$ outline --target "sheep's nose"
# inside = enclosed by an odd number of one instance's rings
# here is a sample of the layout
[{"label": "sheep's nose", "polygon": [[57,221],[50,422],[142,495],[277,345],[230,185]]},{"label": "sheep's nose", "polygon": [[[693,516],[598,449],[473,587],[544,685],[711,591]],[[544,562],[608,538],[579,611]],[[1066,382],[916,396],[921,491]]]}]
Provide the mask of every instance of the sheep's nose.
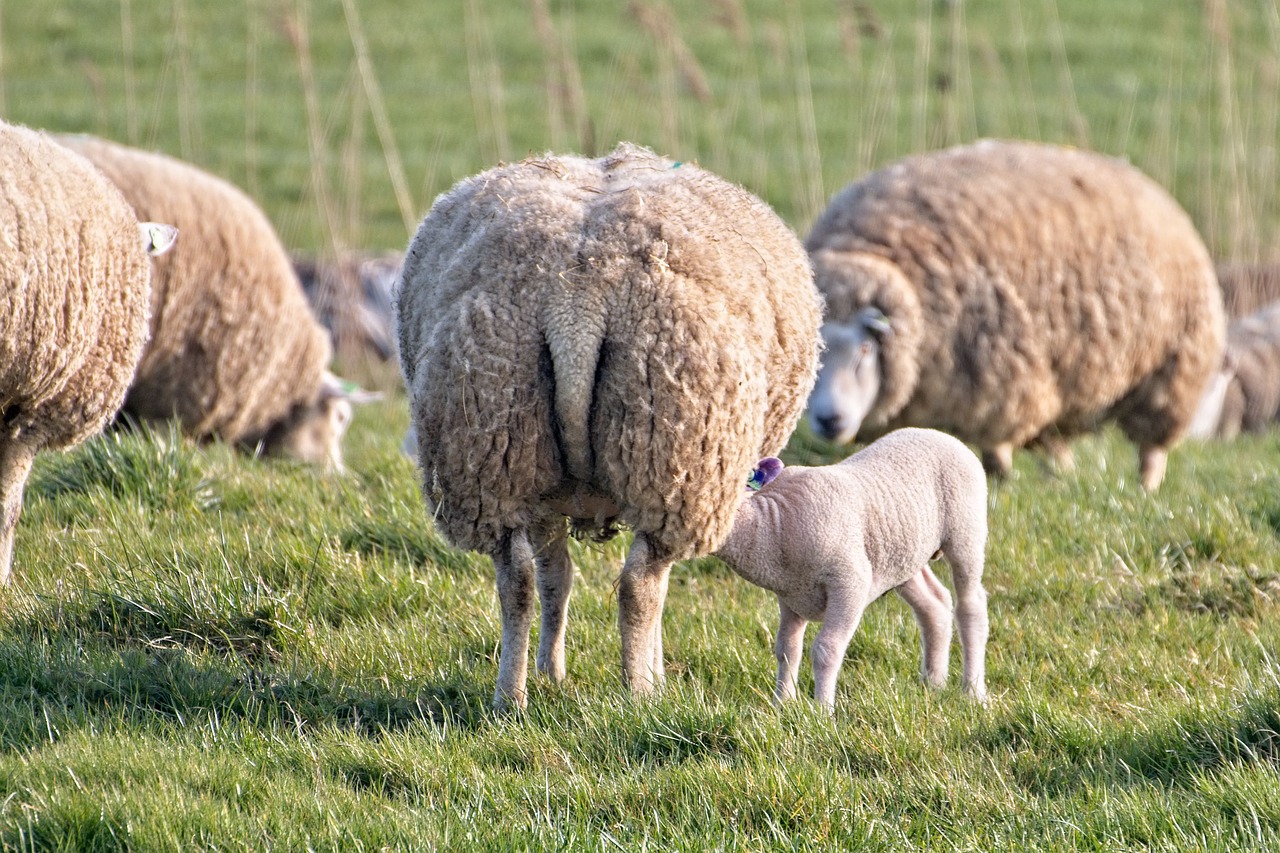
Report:
[{"label": "sheep's nose", "polygon": [[836,414],[815,415],[814,422],[820,435],[824,438],[830,439],[839,433],[840,421],[840,416]]}]

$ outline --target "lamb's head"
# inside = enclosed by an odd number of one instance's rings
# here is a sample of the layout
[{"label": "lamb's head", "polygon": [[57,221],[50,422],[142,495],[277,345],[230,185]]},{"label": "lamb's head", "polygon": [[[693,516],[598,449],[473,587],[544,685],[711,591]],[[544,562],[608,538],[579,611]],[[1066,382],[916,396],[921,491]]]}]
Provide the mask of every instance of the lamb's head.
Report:
[{"label": "lamb's head", "polygon": [[313,401],[295,405],[283,419],[272,426],[257,444],[258,453],[265,456],[282,456],[317,465],[339,472],[343,470],[342,440],[353,417],[353,404],[377,399],[379,395],[364,391],[326,371],[323,376],[318,395]]},{"label": "lamb's head", "polygon": [[878,308],[863,308],[849,323],[827,322],[821,328],[825,351],[814,389],[809,398],[809,419],[812,430],[822,438],[841,444],[851,442],[856,436],[864,419],[879,397],[881,386],[881,348],[884,338],[893,333],[888,320]]}]

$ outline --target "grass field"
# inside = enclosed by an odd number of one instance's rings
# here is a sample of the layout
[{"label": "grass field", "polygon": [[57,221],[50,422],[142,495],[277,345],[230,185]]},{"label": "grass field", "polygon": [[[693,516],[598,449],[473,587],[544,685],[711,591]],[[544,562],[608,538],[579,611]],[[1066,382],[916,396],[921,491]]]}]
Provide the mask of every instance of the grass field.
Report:
[{"label": "grass field", "polygon": [[[1026,453],[990,496],[988,708],[918,684],[919,640],[909,608],[893,597],[872,606],[849,649],[833,720],[804,702],[772,708],[774,601],[708,558],[676,567],[665,616],[669,687],[655,702],[632,703],[621,688],[613,582],[627,541],[575,549],[580,572],[571,605],[568,683],[531,682],[530,712],[510,719],[489,712],[500,633],[490,565],[446,546],[426,521],[412,465],[398,450],[408,414],[400,394],[360,410],[347,445],[347,477],[185,444],[168,432],[113,435],[37,460],[17,537],[14,586],[0,591],[0,849],[383,849],[1276,849],[1280,834],[1280,434],[1178,448],[1160,493],[1141,492],[1133,450],[1111,430],[1078,443],[1076,472],[1053,477]],[[0,2],[0,115],[38,127],[88,131],[185,156],[251,190],[297,249],[400,248],[435,193],[495,161],[549,148],[599,152],[626,138],[710,167],[766,197],[800,233],[835,190],[868,169],[913,151],[993,134],[1069,142],[1127,156],[1175,192],[1219,256],[1276,259],[1280,15],[1274,2],[900,3],[855,0],[567,2],[148,2]],[[792,463],[835,458],[801,429],[785,456]]]}]

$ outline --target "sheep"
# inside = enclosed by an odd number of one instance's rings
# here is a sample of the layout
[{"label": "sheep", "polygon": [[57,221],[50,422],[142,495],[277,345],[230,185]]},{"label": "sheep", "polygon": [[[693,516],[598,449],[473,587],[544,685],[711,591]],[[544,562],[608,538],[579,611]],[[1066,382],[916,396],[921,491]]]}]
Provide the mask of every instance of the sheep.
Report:
[{"label": "sheep", "polygon": [[399,351],[416,434],[424,497],[442,534],[455,545],[493,557],[503,627],[494,707],[524,708],[534,575],[543,610],[536,668],[557,682],[563,679],[565,617],[573,570],[566,545],[566,516],[577,534],[606,538],[624,523],[635,532],[618,584],[623,678],[637,696],[650,693],[664,680],[660,619],[672,562],[713,550],[727,534],[741,491],[739,472],[784,446],[802,411],[816,369],[821,306],[800,241],[769,207],[746,191],[703,170],[625,143],[600,159],[548,155],[500,166],[463,181],[437,199],[410,243],[397,292]]},{"label": "sheep", "polygon": [[1280,300],[1280,263],[1253,263],[1241,261],[1227,262],[1221,261],[1216,264],[1216,272],[1221,290],[1227,317],[1234,319],[1254,314],[1271,303]]},{"label": "sheep", "polygon": [[986,469],[1000,475],[1011,469],[1013,449],[1034,442],[1066,460],[1068,439],[1112,419],[1138,447],[1142,485],[1154,491],[1164,478],[1168,451],[1186,431],[1201,393],[1220,358],[1226,329],[1210,256],[1187,215],[1163,189],[1123,161],[1080,150],[1031,143],[990,140],[905,159],[852,184],[835,196],[806,239],[817,283],[827,300],[826,355],[809,405],[814,433],[840,444],[908,425],[942,428],[981,448]]},{"label": "sheep", "polygon": [[98,432],[120,406],[146,339],[151,268],[148,256],[165,250],[176,234],[171,226],[139,222],[123,197],[91,164],[34,130],[0,122],[0,274],[4,280],[0,292],[0,585],[10,581],[15,534],[27,478],[38,451],[75,446]]},{"label": "sheep", "polygon": [[1233,320],[1228,329],[1227,345],[1222,366],[1205,392],[1189,433],[1192,437],[1232,439],[1242,432],[1258,433],[1280,421],[1280,302],[1276,302],[1251,315]]},{"label": "sheep", "polygon": [[400,273],[404,258],[398,251],[374,254],[350,254],[331,260],[298,255],[292,256],[292,264],[313,311],[327,330],[335,350],[342,357],[386,362],[395,357],[391,290]]},{"label": "sheep", "polygon": [[339,380],[325,370],[332,354],[327,334],[310,311],[287,254],[266,216],[244,193],[227,182],[177,159],[87,136],[61,136],[59,142],[90,160],[112,180],[141,217],[175,223],[184,236],[173,252],[156,262],[151,301],[151,337],[122,410],[123,417],[147,422],[176,418],[184,433],[202,442],[217,438],[264,455],[286,455],[342,470],[341,439],[353,415]]},{"label": "sheep", "polygon": [[816,701],[829,712],[834,708],[836,679],[848,645],[868,604],[894,588],[912,608],[921,632],[923,651],[922,675],[927,684],[940,688],[947,680],[952,611],[952,597],[929,568],[928,561],[940,551],[950,565],[958,603],[954,611],[962,643],[963,689],[979,702],[985,700],[985,648],[988,632],[986,594],[981,583],[987,534],[987,486],[984,471],[976,456],[959,439],[932,429],[904,428],[887,434],[838,464],[818,467],[783,466],[777,459],[762,460],[755,486],[760,489],[739,506],[729,536],[714,554],[747,581],[774,592],[779,602],[779,625],[775,646],[778,668],[775,697],[779,703],[795,697],[804,631],[809,620],[823,621],[811,649]]}]

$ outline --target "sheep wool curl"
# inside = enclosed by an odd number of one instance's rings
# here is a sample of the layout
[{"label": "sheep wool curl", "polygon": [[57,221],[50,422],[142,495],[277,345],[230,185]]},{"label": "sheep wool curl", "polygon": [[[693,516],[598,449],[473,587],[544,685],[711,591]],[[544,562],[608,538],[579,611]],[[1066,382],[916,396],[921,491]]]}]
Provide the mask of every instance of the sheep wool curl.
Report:
[{"label": "sheep wool curl", "polygon": [[151,337],[122,411],[142,420],[178,419],[185,434],[200,440],[215,438],[251,446],[261,444],[266,452],[308,445],[296,434],[319,430],[335,417],[337,434],[316,441],[302,458],[341,466],[339,438],[351,411],[325,391],[324,377],[331,353],[328,335],[312,314],[284,247],[261,209],[238,188],[183,161],[86,136],[65,136],[58,140],[98,166],[120,189],[142,218],[174,223],[182,235],[173,251],[156,261],[151,302]]},{"label": "sheep wool curl", "polygon": [[8,582],[16,526],[27,476],[36,453],[42,449],[71,447],[99,431],[121,404],[146,339],[151,266],[134,212],[118,191],[88,161],[56,145],[48,136],[26,128],[0,123],[0,272],[4,283],[0,290],[0,583]]},{"label": "sheep wool curl", "polygon": [[571,577],[563,521],[606,535],[619,520],[637,533],[618,586],[624,676],[635,691],[646,692],[662,677],[660,618],[669,568],[675,560],[712,551],[728,533],[742,490],[742,479],[760,457],[779,452],[794,428],[815,375],[821,305],[803,249],[791,230],[762,201],[696,166],[674,162],[624,143],[603,159],[541,156],[472,176],[438,198],[409,246],[398,292],[399,348],[428,502],[439,529],[456,545],[494,556],[504,625],[496,704],[523,703],[533,553],[537,558],[544,626],[537,664],[558,680],[563,674],[563,621],[564,603]]},{"label": "sheep wool curl", "polygon": [[[905,425],[936,427],[981,447],[989,470],[1008,471],[1013,449],[1034,441],[1050,447],[1112,419],[1139,448],[1143,485],[1155,489],[1163,478],[1168,450],[1183,435],[1221,355],[1225,330],[1222,304],[1208,252],[1187,215],[1167,192],[1126,162],[1081,150],[1018,141],[988,141],[908,158],[872,174],[839,192],[816,222],[806,242],[819,288],[827,298],[827,323],[850,324],[867,307],[881,311],[890,331],[879,337],[880,388],[860,427],[871,436]],[[860,429],[829,413],[826,434],[847,441]],[[814,395],[829,392],[825,364]]]}]

